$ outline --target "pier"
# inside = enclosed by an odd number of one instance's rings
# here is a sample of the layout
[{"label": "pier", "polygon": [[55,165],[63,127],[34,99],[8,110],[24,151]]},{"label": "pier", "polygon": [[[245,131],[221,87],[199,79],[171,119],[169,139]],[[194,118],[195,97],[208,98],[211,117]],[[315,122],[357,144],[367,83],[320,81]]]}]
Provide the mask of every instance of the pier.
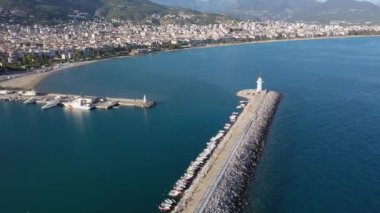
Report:
[{"label": "pier", "polygon": [[267,91],[262,89],[263,80],[259,76],[257,89],[242,90],[236,94],[243,99],[237,107],[241,112],[233,112],[230,118],[231,124],[227,123],[224,128],[226,131],[222,130],[207,143],[207,148],[192,162],[184,175],[175,184],[172,191],[170,191],[169,196],[159,207],[161,211],[181,212],[239,212],[244,204],[243,198],[248,184],[260,157],[265,142],[266,134],[277,107],[280,100],[280,96],[277,92]]},{"label": "pier", "polygon": [[110,109],[116,106],[127,107],[149,108],[153,107],[156,103],[152,100],[148,100],[145,95],[143,99],[118,98],[112,97],[102,97],[83,95],[70,94],[56,93],[47,93],[31,91],[19,90],[0,90],[0,101],[22,102],[25,103],[30,104],[34,103],[46,105],[55,100],[56,100],[57,105],[63,105],[68,102],[78,99],[80,99],[86,102],[85,104],[89,105],[93,108],[100,109]]}]

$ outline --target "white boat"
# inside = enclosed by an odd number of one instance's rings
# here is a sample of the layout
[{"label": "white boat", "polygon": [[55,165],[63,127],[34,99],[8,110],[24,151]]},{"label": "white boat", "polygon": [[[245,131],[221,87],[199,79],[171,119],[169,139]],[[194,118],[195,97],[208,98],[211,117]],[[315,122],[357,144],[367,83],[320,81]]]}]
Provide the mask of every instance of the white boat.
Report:
[{"label": "white boat", "polygon": [[176,203],[177,202],[173,199],[166,199],[164,202],[167,204],[172,205]]},{"label": "white boat", "polygon": [[37,98],[33,97],[31,98],[30,98],[24,101],[23,103],[26,104],[32,104],[36,103],[36,99]]},{"label": "white boat", "polygon": [[72,109],[77,109],[90,110],[94,108],[94,106],[90,103],[88,103],[85,99],[81,98],[78,98],[70,102],[66,102],[62,103],[64,106]]},{"label": "white boat", "polygon": [[231,117],[230,115],[230,121],[232,122],[236,122],[237,115],[236,117],[236,115],[232,115]]},{"label": "white boat", "polygon": [[159,210],[162,212],[167,212],[171,210],[172,206],[171,204],[161,203],[159,207]]},{"label": "white boat", "polygon": [[47,110],[57,106],[60,102],[60,100],[54,100],[47,102],[44,106],[40,107],[43,109],[41,110]]},{"label": "white boat", "polygon": [[177,197],[181,195],[183,193],[180,191],[176,190],[172,190],[169,192],[169,196],[173,197]]}]

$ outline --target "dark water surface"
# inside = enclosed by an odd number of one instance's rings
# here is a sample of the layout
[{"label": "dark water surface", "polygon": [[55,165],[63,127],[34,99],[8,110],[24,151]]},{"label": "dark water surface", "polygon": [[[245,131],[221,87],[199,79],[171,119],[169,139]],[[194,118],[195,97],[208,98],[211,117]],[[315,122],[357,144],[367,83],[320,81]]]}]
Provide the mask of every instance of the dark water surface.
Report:
[{"label": "dark water surface", "polygon": [[263,72],[266,87],[283,93],[284,97],[271,129],[263,157],[250,189],[247,212],[380,212],[380,97],[380,38],[362,38],[330,40],[287,42],[223,47],[154,54],[135,58],[109,60],[53,74],[40,84],[39,89],[45,91],[142,98],[143,94],[158,102],[157,107],[147,110],[124,108],[107,111],[70,111],[60,108],[44,112],[38,106],[27,106],[17,103],[0,103],[0,212],[28,212],[32,213],[51,212],[155,212],[159,203],[175,181],[188,165],[205,146],[209,138],[221,128],[239,100],[235,96],[237,90],[254,87],[258,73]]}]

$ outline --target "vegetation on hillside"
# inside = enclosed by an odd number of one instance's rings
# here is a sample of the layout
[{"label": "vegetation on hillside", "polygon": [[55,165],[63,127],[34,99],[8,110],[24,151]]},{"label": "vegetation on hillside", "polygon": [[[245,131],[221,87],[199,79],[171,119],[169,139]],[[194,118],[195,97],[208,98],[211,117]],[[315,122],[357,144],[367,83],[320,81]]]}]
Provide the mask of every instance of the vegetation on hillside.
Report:
[{"label": "vegetation on hillside", "polygon": [[[205,14],[199,12],[195,12],[187,9],[169,8],[152,2],[148,0],[0,0],[0,8],[2,8],[8,12],[8,17],[2,20],[0,16],[0,21],[9,21],[28,24],[33,23],[42,23],[49,24],[62,22],[74,19],[83,19],[100,18],[124,20],[139,21],[145,21],[152,18],[152,14],[155,17],[164,17],[167,15],[173,15],[172,20],[167,17],[163,20],[166,22],[173,22],[186,24],[190,23],[205,24],[217,23],[229,19],[223,15]],[[187,18],[179,16],[181,14],[185,14]]]}]

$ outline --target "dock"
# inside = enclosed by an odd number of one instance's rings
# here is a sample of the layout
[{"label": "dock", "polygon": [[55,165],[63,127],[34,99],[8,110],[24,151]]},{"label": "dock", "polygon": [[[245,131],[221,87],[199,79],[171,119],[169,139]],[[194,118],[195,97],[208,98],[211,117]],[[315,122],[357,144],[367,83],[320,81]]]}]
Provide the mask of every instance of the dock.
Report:
[{"label": "dock", "polygon": [[53,93],[37,92],[32,90],[28,91],[22,90],[0,90],[0,101],[22,102],[25,103],[29,101],[27,100],[33,99],[33,103],[41,104],[45,105],[54,100],[59,100],[57,105],[61,105],[66,102],[72,101],[76,99],[80,99],[84,100],[96,109],[110,109],[116,106],[125,107],[134,107],[147,109],[152,107],[156,105],[156,101],[148,100],[145,95],[142,99],[121,98],[109,97],[100,97],[94,96],[73,94]]}]

